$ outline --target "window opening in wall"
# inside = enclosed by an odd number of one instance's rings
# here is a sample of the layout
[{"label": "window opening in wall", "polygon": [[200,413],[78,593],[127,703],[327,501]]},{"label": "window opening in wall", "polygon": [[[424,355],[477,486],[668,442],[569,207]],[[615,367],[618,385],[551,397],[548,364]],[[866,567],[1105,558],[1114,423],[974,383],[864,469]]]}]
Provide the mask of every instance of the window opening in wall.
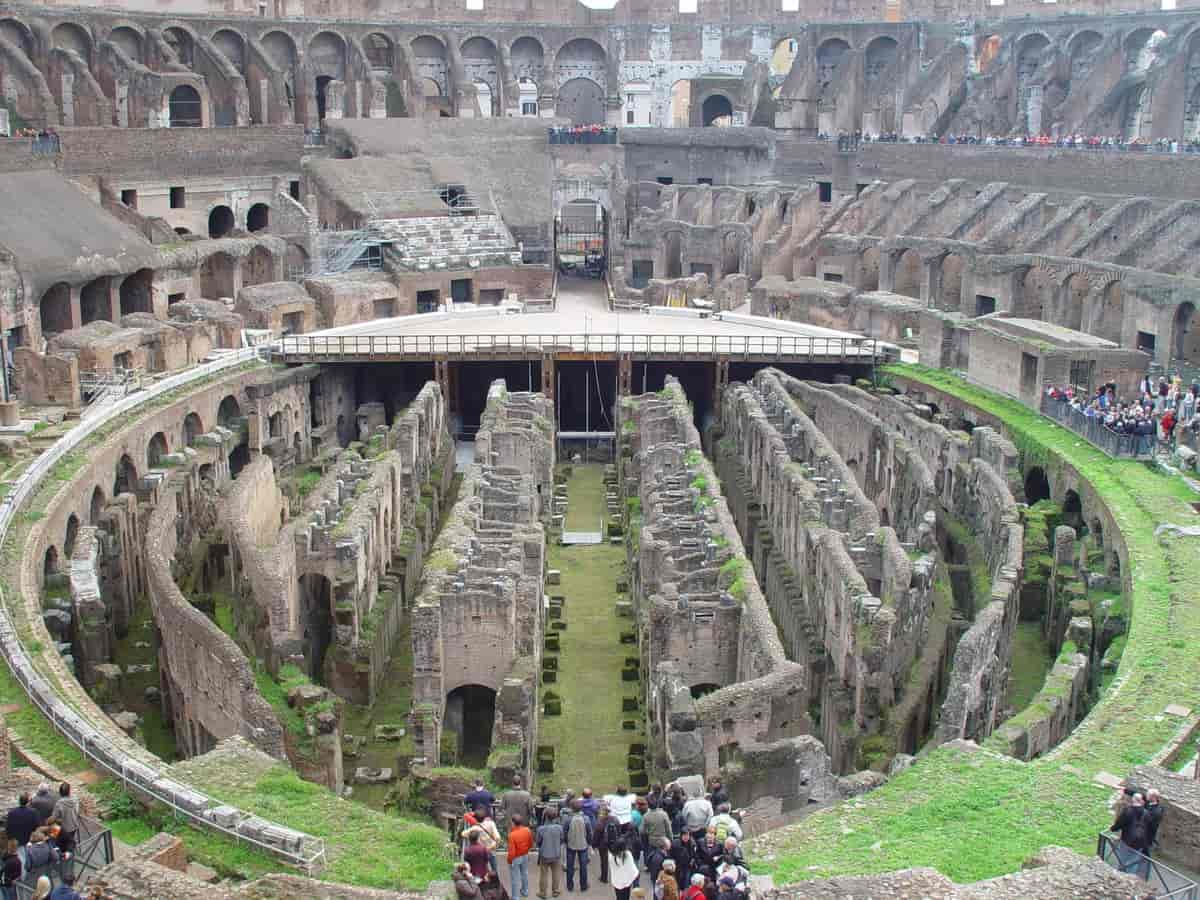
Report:
[{"label": "window opening in wall", "polygon": [[[781,10],[785,12],[799,12],[799,0],[782,0]],[[794,44],[794,42],[789,42],[790,44]]]},{"label": "window opening in wall", "polygon": [[137,191],[134,189],[125,189],[121,191],[121,202],[128,207],[137,210]]},{"label": "window opening in wall", "polygon": [[172,293],[168,295],[168,304],[169,306],[176,303],[184,301],[186,298],[186,294],[182,292],[177,293]]},{"label": "window opening in wall", "polygon": [[858,183],[856,186],[856,196],[861,195],[862,191],[868,186],[868,183]]},{"label": "window opening in wall", "polygon": [[289,193],[292,199],[299,201],[300,199],[300,180],[291,180],[289,183]]},{"label": "window opening in wall", "polygon": [[1161,0],[1161,10],[1166,11],[1172,11],[1177,8],[1176,4],[1176,0]]},{"label": "window opening in wall", "polygon": [[698,177],[697,180],[697,184],[703,184],[712,186],[713,182],[713,178],[709,177]]},{"label": "window opening in wall", "polygon": [[466,0],[466,10],[477,11],[483,10],[484,6],[483,0]]},{"label": "window opening in wall", "polygon": [[1034,355],[1026,353],[1022,353],[1021,362],[1021,372],[1020,381],[1021,393],[1025,395],[1031,395],[1036,393],[1036,387],[1038,364],[1038,357]]},{"label": "window opening in wall", "polygon": [[976,316],[982,316],[991,314],[996,311],[996,298],[986,295],[976,294]]},{"label": "window opening in wall", "polygon": [[536,116],[538,113],[538,106],[536,102],[522,102],[522,116]]},{"label": "window opening in wall", "polygon": [[171,209],[181,209],[186,208],[186,195],[185,188],[181,186],[175,186],[169,188],[169,205]]},{"label": "window opening in wall", "polygon": [[383,299],[381,300],[375,300],[373,304],[373,315],[375,319],[388,318],[394,316],[394,301],[391,299]]},{"label": "window opening in wall", "polygon": [[26,326],[16,326],[10,329],[9,338],[9,347],[13,348],[25,346],[26,342]]},{"label": "window opening in wall", "polygon": [[113,355],[113,364],[115,369],[128,369],[132,368],[131,352],[122,352]]},{"label": "window opening in wall", "polygon": [[826,271],[823,275],[823,280],[827,282],[836,283],[843,283],[843,276],[841,273]]},{"label": "window opening in wall", "polygon": [[698,12],[698,0],[679,0],[679,13],[693,14]]},{"label": "window opening in wall", "polygon": [[423,290],[417,292],[417,313],[423,313],[436,312],[440,304],[440,290],[432,289],[434,290]]},{"label": "window opening in wall", "polygon": [[295,334],[302,333],[304,329],[302,312],[293,312],[291,313],[285,313],[282,317],[282,327],[283,335]]},{"label": "window opening in wall", "polygon": [[454,303],[468,303],[472,301],[472,279],[453,279],[451,282],[451,298]]},{"label": "window opening in wall", "polygon": [[828,203],[832,201],[832,183],[827,181],[818,181],[819,197],[819,201],[823,203]]},{"label": "window opening in wall", "polygon": [[664,185],[672,185],[674,180],[673,177],[665,176],[661,176],[656,178],[657,183]]},{"label": "window opening in wall", "polygon": [[633,109],[629,109],[626,114],[626,118],[627,124],[631,125],[635,124],[635,112]]},{"label": "window opening in wall", "polygon": [[1136,338],[1136,349],[1149,353],[1154,353],[1156,342],[1156,336],[1155,334],[1142,331],[1138,331]]}]

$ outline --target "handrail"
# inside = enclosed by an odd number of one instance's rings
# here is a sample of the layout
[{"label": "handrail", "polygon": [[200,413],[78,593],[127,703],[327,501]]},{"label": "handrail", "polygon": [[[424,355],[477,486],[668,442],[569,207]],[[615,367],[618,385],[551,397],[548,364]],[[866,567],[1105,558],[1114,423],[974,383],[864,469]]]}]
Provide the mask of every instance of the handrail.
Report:
[{"label": "handrail", "polygon": [[[38,672],[19,637],[0,586],[0,653],[33,705],[42,712],[60,734],[97,766],[146,796],[171,808],[175,816],[184,818],[205,829],[221,832],[236,841],[248,843],[311,874],[325,865],[324,840],[263,820],[251,813],[238,810],[172,778],[163,766],[155,767],[127,754],[120,746],[105,738],[92,723],[63,700],[49,681]],[[217,360],[161,380],[146,391],[125,398],[102,409],[70,430],[36,459],[17,480],[12,490],[0,503],[0,546],[6,538],[18,509],[29,498],[57,463],[105,424],[125,418],[143,404],[259,357],[259,347],[230,352]],[[251,823],[261,832],[279,836],[280,845],[270,844],[238,829]],[[226,812],[227,826],[209,816],[219,808]],[[299,845],[294,850],[283,844],[287,842]]]},{"label": "handrail", "polygon": [[556,351],[604,354],[721,356],[768,357],[793,360],[827,358],[872,360],[882,351],[879,342],[872,338],[820,337],[793,335],[721,335],[592,333],[555,334],[339,335],[293,335],[282,338],[276,345],[276,353],[285,358],[310,358],[315,360],[351,356],[472,356],[484,353],[513,353],[537,356]]},{"label": "handrail", "polygon": [[1069,401],[1055,399],[1043,393],[1039,412],[1082,437],[1098,449],[1112,457],[1149,458],[1153,456],[1157,440],[1157,423],[1155,423],[1155,433],[1148,435],[1126,434],[1117,432],[1107,427],[1100,417],[1089,417],[1071,406]]},{"label": "handrail", "polygon": [[1135,875],[1148,883],[1156,900],[1200,900],[1200,887],[1191,879],[1169,866],[1142,853],[1123,843],[1112,832],[1103,832],[1098,833],[1097,856],[1111,866],[1123,872]]}]

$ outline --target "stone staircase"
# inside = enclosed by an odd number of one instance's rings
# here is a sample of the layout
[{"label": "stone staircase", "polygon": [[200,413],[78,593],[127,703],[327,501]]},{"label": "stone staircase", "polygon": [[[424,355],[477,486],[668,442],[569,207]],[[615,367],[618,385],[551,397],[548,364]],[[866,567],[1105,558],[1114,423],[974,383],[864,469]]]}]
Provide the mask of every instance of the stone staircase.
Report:
[{"label": "stone staircase", "polygon": [[391,247],[384,253],[388,266],[407,271],[477,268],[483,266],[512,266],[521,264],[521,252],[500,217],[494,214],[483,214],[474,216],[427,217],[393,220],[385,225]]}]

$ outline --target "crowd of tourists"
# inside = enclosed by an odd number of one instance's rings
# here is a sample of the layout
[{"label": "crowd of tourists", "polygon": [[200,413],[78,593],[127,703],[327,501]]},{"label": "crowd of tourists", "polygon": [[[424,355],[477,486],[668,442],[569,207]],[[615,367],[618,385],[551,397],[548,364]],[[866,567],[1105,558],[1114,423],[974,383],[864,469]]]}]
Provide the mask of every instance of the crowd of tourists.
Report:
[{"label": "crowd of tourists", "polygon": [[902,143],[964,145],[1004,148],[1050,148],[1140,152],[1177,153],[1200,153],[1200,140],[1181,141],[1163,138],[1152,140],[1137,137],[1129,140],[1107,136],[1075,134],[1053,137],[1045,135],[1009,136],[960,134],[903,136],[895,132],[874,133],[861,131],[843,132],[834,135],[823,133],[818,134],[818,140],[837,140],[840,149],[855,149],[859,144],[878,143]]},{"label": "crowd of tourists", "polygon": [[559,126],[548,128],[549,144],[601,144],[616,143],[618,130],[614,127],[593,124],[591,125]]},{"label": "crowd of tourists", "polygon": [[[529,897],[532,867],[536,870],[536,896],[541,900],[561,896],[564,878],[566,892],[587,892],[594,860],[599,883],[611,885],[617,900],[629,900],[631,891],[645,882],[656,900],[745,900],[749,890],[749,874],[740,847],[743,831],[720,780],[712,780],[707,793],[689,796],[679,784],[657,785],[639,796],[622,785],[610,794],[597,798],[589,788],[554,799],[544,787],[537,800],[515,777],[512,788],[497,798],[480,783],[465,798],[462,860],[453,875],[458,900],[521,900]],[[508,886],[502,884],[496,856],[504,852],[510,875]]]},{"label": "crowd of tourists", "polygon": [[[17,900],[17,882],[26,882],[36,875],[36,884],[32,895],[35,900],[83,900],[83,896],[74,889],[75,876],[70,862],[76,846],[80,822],[80,811],[77,798],[72,796],[70,783],[63,782],[55,793],[48,783],[42,783],[34,795],[20,794],[17,805],[7,812],[4,825],[4,851],[0,861],[0,890],[5,900]],[[97,887],[87,895],[88,900],[97,900],[103,896]]]},{"label": "crowd of tourists", "polygon": [[1110,830],[1119,836],[1120,841],[1117,847],[1117,861],[1121,870],[1146,878],[1148,874],[1148,860],[1152,858],[1156,848],[1158,832],[1162,822],[1164,812],[1159,792],[1153,788],[1146,790],[1131,784],[1124,789],[1125,800]]},{"label": "crowd of tourists", "polygon": [[1168,451],[1173,448],[1179,435],[1186,430],[1190,442],[1200,431],[1200,385],[1194,383],[1186,389],[1179,375],[1170,380],[1162,376],[1156,380],[1148,375],[1140,382],[1136,399],[1119,397],[1114,383],[1103,384],[1093,392],[1072,386],[1047,388],[1047,395],[1050,400],[1068,404],[1084,417],[1097,420],[1107,429],[1117,434],[1138,436],[1141,443],[1139,452],[1151,453],[1156,445]]}]

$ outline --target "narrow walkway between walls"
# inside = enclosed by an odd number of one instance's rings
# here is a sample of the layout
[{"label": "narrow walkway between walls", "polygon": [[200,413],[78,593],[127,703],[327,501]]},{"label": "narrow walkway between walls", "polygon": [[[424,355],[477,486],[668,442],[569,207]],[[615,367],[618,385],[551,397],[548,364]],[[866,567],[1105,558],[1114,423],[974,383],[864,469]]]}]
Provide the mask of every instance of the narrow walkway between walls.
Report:
[{"label": "narrow walkway between walls", "polygon": [[[600,543],[563,546],[554,541],[547,547],[548,569],[561,572],[561,583],[546,585],[548,597],[563,597],[561,619],[552,611],[546,630],[548,646],[553,646],[557,635],[558,652],[547,649],[544,658],[557,666],[551,683],[543,677],[538,746],[554,748],[553,772],[537,771],[535,785],[547,784],[555,793],[591,787],[598,797],[611,792],[619,785],[629,786],[631,745],[645,745],[641,709],[626,709],[625,697],[638,704],[640,681],[623,679],[627,658],[637,661],[636,643],[621,643],[622,631],[634,631],[634,620],[617,615],[618,583],[626,577],[625,543],[613,545],[605,538]],[[606,532],[607,511],[604,464],[572,465],[567,483],[568,503],[564,532]],[[560,715],[546,715],[547,700],[559,699]]]}]

